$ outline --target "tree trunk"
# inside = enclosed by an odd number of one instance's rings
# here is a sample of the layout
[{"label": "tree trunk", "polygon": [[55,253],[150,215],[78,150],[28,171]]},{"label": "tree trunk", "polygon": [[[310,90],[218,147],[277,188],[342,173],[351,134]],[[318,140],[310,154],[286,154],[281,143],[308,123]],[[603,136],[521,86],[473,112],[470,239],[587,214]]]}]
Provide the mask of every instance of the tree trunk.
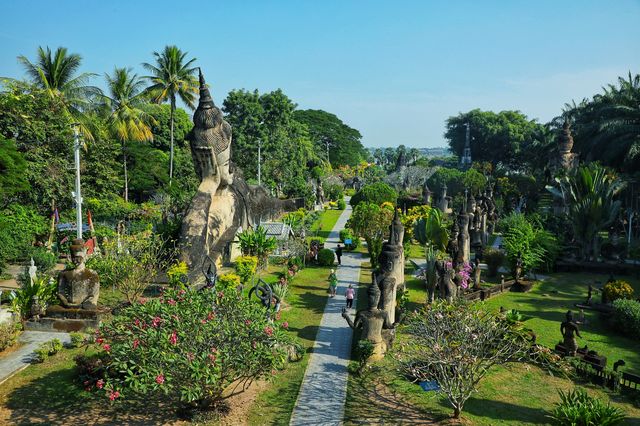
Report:
[{"label": "tree trunk", "polygon": [[459,407],[455,407],[454,409],[454,413],[453,418],[458,419],[460,418],[461,410]]},{"label": "tree trunk", "polygon": [[127,160],[126,147],[124,143],[123,144],[123,156],[124,162],[123,160],[124,168],[124,196],[125,202],[128,202],[128,179]]},{"label": "tree trunk", "polygon": [[170,187],[172,183],[173,171],[174,149],[174,115],[176,104],[175,96],[172,96],[171,100],[170,119],[170,159],[169,182]]}]

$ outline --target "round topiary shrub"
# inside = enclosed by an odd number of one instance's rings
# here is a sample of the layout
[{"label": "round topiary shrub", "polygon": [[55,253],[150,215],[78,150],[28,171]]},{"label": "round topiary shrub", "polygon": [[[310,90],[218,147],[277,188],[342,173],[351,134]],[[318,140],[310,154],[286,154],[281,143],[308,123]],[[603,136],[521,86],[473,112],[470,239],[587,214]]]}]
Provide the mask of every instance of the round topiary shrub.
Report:
[{"label": "round topiary shrub", "polygon": [[618,299],[631,299],[633,295],[634,290],[626,281],[620,280],[610,282],[606,283],[603,289],[604,297],[607,302],[612,302]]},{"label": "round topiary shrub", "polygon": [[340,210],[344,210],[346,207],[346,201],[345,203],[344,199],[339,199],[337,202],[337,209]]},{"label": "round topiary shrub", "polygon": [[333,251],[329,249],[321,249],[318,254],[318,263],[322,266],[332,266],[334,263],[335,259],[335,255]]},{"label": "round topiary shrub", "polygon": [[613,302],[614,311],[611,319],[613,327],[621,332],[636,339],[640,339],[640,302],[634,300],[624,299],[618,299]]}]

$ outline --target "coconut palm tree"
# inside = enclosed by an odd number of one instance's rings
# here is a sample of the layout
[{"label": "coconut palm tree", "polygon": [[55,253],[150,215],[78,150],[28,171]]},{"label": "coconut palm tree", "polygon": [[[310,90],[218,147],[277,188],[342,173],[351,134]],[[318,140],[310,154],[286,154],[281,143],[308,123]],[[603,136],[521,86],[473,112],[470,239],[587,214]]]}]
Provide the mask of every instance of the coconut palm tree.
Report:
[{"label": "coconut palm tree", "polygon": [[133,74],[131,68],[116,68],[112,75],[105,74],[109,95],[103,95],[104,106],[109,112],[107,121],[111,134],[120,141],[123,152],[124,180],[124,199],[128,202],[128,178],[126,142],[140,142],[151,141],[153,137],[150,126],[155,122],[153,118],[143,111],[142,107],[146,100],[144,96],[144,82],[137,74]]},{"label": "coconut palm tree", "polygon": [[101,95],[101,91],[96,87],[87,84],[90,78],[97,75],[93,73],[83,73],[76,75],[80,67],[82,59],[79,54],[68,54],[66,47],[59,47],[53,54],[49,47],[45,49],[38,47],[37,58],[34,64],[23,55],[18,57],[18,62],[22,64],[34,85],[43,90],[50,96],[61,104],[63,112],[67,113],[72,121],[80,123],[80,128],[85,138],[89,140],[94,140],[90,127],[90,121],[84,113],[91,107],[91,102],[95,100]]},{"label": "coconut palm tree", "polygon": [[194,109],[196,96],[199,87],[196,75],[197,68],[192,66],[196,59],[184,60],[189,52],[183,52],[176,46],[165,46],[164,51],[153,53],[156,59],[155,65],[143,63],[144,68],[152,74],[145,77],[150,83],[147,91],[154,102],[161,103],[168,100],[171,106],[170,115],[170,159],[169,184],[171,185],[173,173],[174,147],[174,118],[177,98],[179,97],[189,108]]}]

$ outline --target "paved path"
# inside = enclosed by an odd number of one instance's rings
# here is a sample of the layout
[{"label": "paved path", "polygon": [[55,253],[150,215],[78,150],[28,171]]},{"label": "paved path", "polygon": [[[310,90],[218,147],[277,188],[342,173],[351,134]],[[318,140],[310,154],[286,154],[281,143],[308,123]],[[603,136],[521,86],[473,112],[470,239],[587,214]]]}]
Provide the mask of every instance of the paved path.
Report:
[{"label": "paved path", "polygon": [[18,350],[16,350],[5,357],[0,358],[0,384],[17,372],[23,369],[29,365],[33,355],[33,351],[42,343],[57,338],[63,343],[70,343],[70,337],[68,333],[54,332],[28,331],[24,331],[18,340],[23,344]]},{"label": "paved path", "polygon": [[[328,300],[320,325],[313,349],[291,418],[290,425],[340,425],[343,421],[348,373],[347,366],[350,360],[352,332],[345,320],[340,316],[345,303],[344,292],[350,282],[356,289],[359,281],[361,254],[344,252],[341,266],[336,269],[339,282],[337,296]],[[339,241],[339,232],[344,226],[352,211],[347,199],[347,207],[341,215],[325,243],[325,247],[333,249]]]}]

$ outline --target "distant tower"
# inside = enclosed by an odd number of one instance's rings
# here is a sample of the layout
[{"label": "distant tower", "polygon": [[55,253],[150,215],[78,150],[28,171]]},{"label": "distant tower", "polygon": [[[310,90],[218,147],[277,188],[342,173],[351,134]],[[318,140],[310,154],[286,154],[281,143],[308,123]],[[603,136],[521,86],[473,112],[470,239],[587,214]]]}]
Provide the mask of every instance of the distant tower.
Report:
[{"label": "distant tower", "polygon": [[470,146],[470,127],[469,122],[465,123],[466,129],[465,145],[462,156],[460,159],[460,165],[463,167],[470,167],[472,163],[471,151]]}]

